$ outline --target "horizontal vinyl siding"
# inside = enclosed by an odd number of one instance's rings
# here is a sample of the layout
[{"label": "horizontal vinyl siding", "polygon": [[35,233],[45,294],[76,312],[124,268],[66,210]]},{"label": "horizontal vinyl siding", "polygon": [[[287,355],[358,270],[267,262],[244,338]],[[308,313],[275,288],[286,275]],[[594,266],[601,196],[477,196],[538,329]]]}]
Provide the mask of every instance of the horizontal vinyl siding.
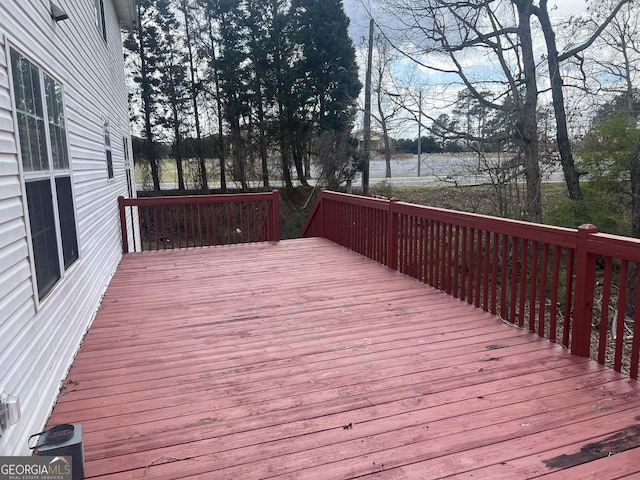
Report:
[{"label": "horizontal vinyl siding", "polygon": [[[49,17],[47,0],[9,0],[0,4],[0,32],[4,32],[4,41],[16,48],[63,86],[64,98],[80,257],[36,311],[29,261],[16,144],[4,44],[0,53],[0,366],[0,385],[20,398],[22,413],[21,424],[9,429],[0,440],[0,455],[28,454],[27,436],[43,429],[57,396],[60,386],[99,305],[100,299],[121,257],[117,195],[127,195],[121,137],[129,135],[127,96],[123,76],[123,58],[120,32],[113,3],[105,0],[108,28],[108,40],[105,44],[95,24],[93,1],[61,0],[55,2],[70,15],[68,20],[55,23]],[[106,119],[110,124],[115,179],[108,180],[102,124]]]},{"label": "horizontal vinyl siding", "polygon": [[[15,347],[21,344],[20,339],[24,336],[30,321],[35,315],[34,293],[30,269],[26,231],[23,214],[22,193],[18,164],[17,147],[14,130],[14,122],[9,84],[8,60],[6,54],[6,35],[0,35],[0,273],[0,366],[0,386],[13,393],[22,394],[16,388],[21,369],[11,368],[15,361],[23,357],[22,351],[12,355]],[[4,454],[14,453],[21,442],[20,438],[25,432],[22,424],[7,430],[0,440],[0,452]],[[29,415],[23,406],[24,416]],[[31,352],[29,345],[24,351]],[[5,30],[3,25],[0,30]]]}]

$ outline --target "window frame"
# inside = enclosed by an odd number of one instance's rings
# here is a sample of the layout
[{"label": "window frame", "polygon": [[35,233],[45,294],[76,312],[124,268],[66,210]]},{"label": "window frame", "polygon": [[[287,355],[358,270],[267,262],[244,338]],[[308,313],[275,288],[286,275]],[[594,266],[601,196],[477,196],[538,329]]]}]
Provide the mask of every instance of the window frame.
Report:
[{"label": "window frame", "polygon": [[134,198],[134,170],[131,158],[131,154],[129,144],[130,144],[130,140],[128,136],[123,136],[122,139],[123,143],[123,147],[125,168],[125,173],[127,184],[127,188],[128,198]]},{"label": "window frame", "polygon": [[[14,44],[7,42],[5,51],[8,61],[9,95],[13,111],[14,137],[18,148],[16,154],[22,192],[22,200],[34,300],[37,310],[61,283],[81,257],[78,230],[76,203],[70,153],[64,90],[63,83],[39,63],[36,59]],[[24,87],[16,85],[14,79],[15,74],[14,55],[18,60],[15,65],[24,60],[30,69],[37,71],[37,85],[39,89],[39,99],[44,125],[45,160],[46,168],[36,169],[25,169],[25,157],[23,149],[24,139],[21,134],[19,116],[25,113],[18,108],[18,89]],[[53,215],[52,224],[54,239],[49,245],[55,245],[57,256],[57,277],[38,278],[38,273],[44,270],[37,265],[36,245],[40,251],[44,245],[33,238],[41,232],[33,232],[33,222],[39,222],[37,215],[43,211],[39,209],[30,212],[29,196],[43,192],[38,189],[48,182],[48,193],[45,198],[50,200]],[[63,226],[73,229],[65,232],[67,239],[74,241],[63,246]],[[68,178],[68,188],[58,189],[58,185],[66,184]],[[61,209],[65,205],[71,205],[71,211]],[[32,93],[36,83],[35,78],[32,78]],[[41,261],[40,266],[46,269],[45,262]],[[52,86],[54,90],[46,90]],[[63,214],[64,222],[60,221]]]},{"label": "window frame", "polygon": [[109,181],[114,180],[114,172],[113,153],[111,139],[111,132],[109,120],[103,120],[103,136],[105,151],[107,171],[107,177]]},{"label": "window frame", "polygon": [[107,42],[106,14],[105,9],[105,0],[94,0],[95,18],[96,26],[101,37],[106,44]]}]

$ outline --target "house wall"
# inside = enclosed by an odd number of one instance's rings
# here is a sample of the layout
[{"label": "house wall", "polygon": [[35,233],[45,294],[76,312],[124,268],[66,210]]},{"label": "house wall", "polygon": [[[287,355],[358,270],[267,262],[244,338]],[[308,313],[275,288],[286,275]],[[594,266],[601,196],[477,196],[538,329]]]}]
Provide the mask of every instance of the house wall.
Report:
[{"label": "house wall", "polygon": [[[69,19],[56,23],[50,17],[49,0],[3,0],[0,4],[0,388],[19,397],[22,413],[21,423],[6,430],[0,439],[0,455],[28,455],[27,439],[29,435],[43,430],[65,376],[99,305],[100,299],[121,257],[117,196],[127,194],[123,146],[123,136],[129,137],[128,111],[119,20],[112,0],[105,0],[108,39],[106,44],[96,24],[93,0],[56,0],[56,4],[68,13]],[[8,45],[13,46],[63,86],[66,120],[80,257],[43,301],[38,303],[32,277],[24,202],[24,183],[21,177],[10,86]],[[115,178],[108,180],[102,123],[106,120],[110,123]]]}]

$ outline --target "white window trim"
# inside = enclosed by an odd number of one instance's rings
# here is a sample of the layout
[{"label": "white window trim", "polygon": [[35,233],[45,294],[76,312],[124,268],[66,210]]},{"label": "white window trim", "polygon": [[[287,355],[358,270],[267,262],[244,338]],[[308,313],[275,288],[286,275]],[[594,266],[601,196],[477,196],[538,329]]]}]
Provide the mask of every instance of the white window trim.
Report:
[{"label": "white window trim", "polygon": [[[14,138],[16,146],[16,156],[20,181],[24,223],[27,243],[34,305],[37,312],[51,298],[65,280],[76,268],[82,258],[78,225],[76,198],[73,189],[74,184],[69,143],[69,135],[65,101],[63,105],[65,122],[65,137],[69,159],[69,168],[56,170],[53,167],[53,162],[49,128],[49,123],[45,117],[45,132],[47,139],[47,154],[50,164],[48,174],[41,171],[35,172],[25,172],[22,161],[15,94],[15,87],[13,80],[10,50],[14,50],[34,64],[38,68],[40,73],[39,78],[45,109],[46,105],[44,85],[44,73],[61,86],[64,99],[64,83],[55,75],[43,67],[40,59],[34,55],[25,53],[26,49],[11,41],[6,41],[5,46],[5,57],[7,61],[7,68],[9,87],[9,93],[14,131]],[[59,213],[53,217],[56,233],[56,247],[58,251],[58,259],[60,278],[47,294],[40,298],[38,289],[36,269],[26,186],[28,181],[41,180],[49,180],[51,187],[52,202],[57,213],[57,190],[55,178],[69,176],[72,188],[72,201],[74,213],[74,224],[78,253],[78,259],[65,271]]]}]

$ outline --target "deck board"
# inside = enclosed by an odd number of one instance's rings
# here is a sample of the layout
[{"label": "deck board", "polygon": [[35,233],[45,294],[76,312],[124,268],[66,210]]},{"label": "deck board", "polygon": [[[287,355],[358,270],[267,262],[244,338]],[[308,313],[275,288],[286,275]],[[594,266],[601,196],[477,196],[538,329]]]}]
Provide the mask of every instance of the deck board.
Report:
[{"label": "deck board", "polygon": [[587,478],[588,466],[558,461],[579,452],[582,446],[612,438],[607,445],[619,445],[620,432],[627,432],[627,447],[609,458],[588,458],[599,478],[615,478],[640,472],[640,439],[628,433],[640,432],[640,388],[638,383],[527,332],[507,325],[495,317],[323,239],[302,239],[283,242],[127,255],[123,259],[103,299],[102,305],[73,365],[49,424],[82,423],[87,478],[112,479],[245,478],[337,479],[342,478],[536,478]]}]

